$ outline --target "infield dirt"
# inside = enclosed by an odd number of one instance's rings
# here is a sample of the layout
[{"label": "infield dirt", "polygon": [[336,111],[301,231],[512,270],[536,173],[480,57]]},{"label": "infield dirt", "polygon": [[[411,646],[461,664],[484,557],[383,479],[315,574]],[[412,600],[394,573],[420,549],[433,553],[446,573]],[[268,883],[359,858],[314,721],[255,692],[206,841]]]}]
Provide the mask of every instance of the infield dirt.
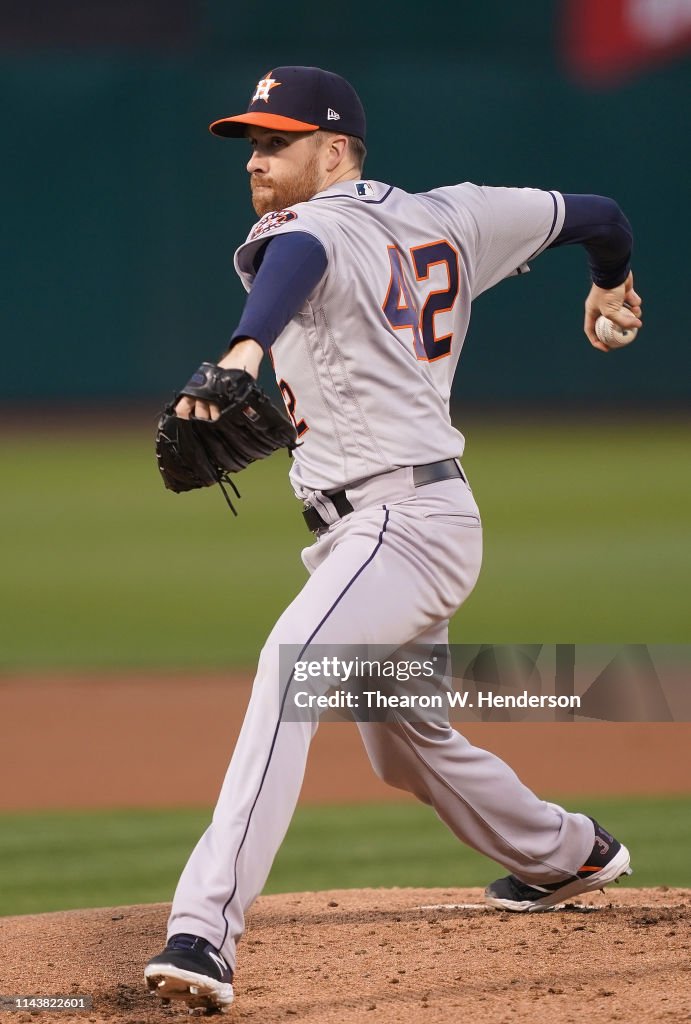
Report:
[{"label": "infield dirt", "polygon": [[[681,1022],[690,1020],[691,890],[661,888],[641,890],[612,887],[605,896],[592,893],[570,909],[528,916],[499,913],[483,908],[479,889],[391,889],[286,894],[260,897],[248,917],[248,931],[241,944],[235,1004],[230,1015],[214,1019],[264,1023],[296,1020],[314,1024],[398,1022],[516,1024],[520,1022]],[[142,972],[145,961],[163,945],[168,905],[158,904],[0,919],[3,955],[0,971],[0,991],[4,994],[80,994],[93,996],[93,1009],[79,1014],[14,1012],[0,1015],[19,1024],[48,1019],[84,1024],[158,1024],[189,1019],[186,1009],[172,1004],[166,1008],[143,988]]]},{"label": "infield dirt", "polygon": [[[12,785],[0,788],[1,811],[121,807],[213,806],[242,722],[252,684],[247,674],[138,672],[108,673],[0,675],[0,777],[13,779]],[[691,722],[640,723],[455,723],[470,741],[501,756],[537,794],[625,796],[688,794],[691,790]],[[304,803],[342,803],[413,799],[376,779],[353,724],[330,722],[320,726],[311,748],[301,799]],[[166,764],[166,786],[161,787],[159,766]],[[27,742],[31,743],[31,757],[27,761]],[[185,757],[170,756],[184,750]]]},{"label": "infield dirt", "polygon": [[[691,890],[660,888],[640,891],[623,885],[582,899],[580,908],[532,916],[503,914],[483,908],[480,890],[432,889],[355,890],[264,896],[252,908],[240,952],[235,1005],[229,1019],[264,1024],[296,1020],[314,1024],[479,1022],[483,1024],[691,1022]],[[239,728],[250,687],[247,678],[126,675],[118,677],[6,678],[0,683],[0,701],[6,722],[31,723],[33,769],[16,772],[17,786],[5,788],[4,809],[152,804],[156,765],[170,762],[170,751],[190,742],[188,723],[191,701],[206,725],[194,755],[186,759],[179,783],[155,803],[212,803]],[[164,1007],[144,990],[143,964],[164,945],[167,904],[0,918],[0,995],[93,995],[93,1009],[79,1014],[18,1011],[0,1015],[15,1024],[52,1020],[67,1024],[162,1024],[189,1019],[183,1007]],[[658,725],[476,725],[464,730],[470,739],[507,757],[529,784],[576,792],[687,792],[689,786],[688,723]],[[308,801],[405,798],[375,780],[353,728],[329,724],[318,732],[302,797]],[[0,767],[26,766],[26,737],[21,729],[6,729]],[[599,760],[586,755],[605,739],[611,771],[603,781]],[[70,744],[54,723],[70,721]],[[128,747],[127,771],[123,770],[122,745]]]}]

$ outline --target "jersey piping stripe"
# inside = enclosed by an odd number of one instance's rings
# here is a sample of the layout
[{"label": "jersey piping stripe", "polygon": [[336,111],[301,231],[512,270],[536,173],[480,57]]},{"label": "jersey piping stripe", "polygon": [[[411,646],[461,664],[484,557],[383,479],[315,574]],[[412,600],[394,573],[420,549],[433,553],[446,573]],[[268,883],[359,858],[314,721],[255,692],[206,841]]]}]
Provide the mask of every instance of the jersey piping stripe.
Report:
[{"label": "jersey piping stripe", "polygon": [[321,200],[327,200],[337,198],[346,198],[355,201],[359,204],[380,205],[386,200],[393,190],[395,186],[390,186],[386,193],[378,200],[373,199],[367,200],[354,196],[343,193],[321,196],[315,196],[308,200],[310,202]]},{"label": "jersey piping stripe", "polygon": [[551,225],[544,242],[538,247],[528,259],[524,261],[526,263],[535,258],[545,247],[552,237],[558,215],[558,203],[554,192],[550,191],[549,194],[552,198],[554,206],[553,217]]},{"label": "jersey piping stripe", "polygon": [[[252,816],[259,799],[272,759],[285,705],[289,690],[293,680],[294,669],[293,667],[280,704],[278,719],[273,735],[268,757],[261,778],[257,793],[249,812],[247,822],[236,855],[233,868],[235,876],[235,881],[230,895],[223,907],[222,914],[225,922],[225,926],[220,948],[225,944],[228,933],[229,922],[226,916],[226,911],[236,894],[237,890],[237,866],[240,855],[248,834]],[[381,506],[385,512],[384,521],[376,544],[370,555],[351,578],[347,584],[336,598],[308,639],[301,650],[296,661],[299,661],[322,627],[343,598],[369,564],[371,563],[382,545],[389,518],[389,511],[386,505]]]}]

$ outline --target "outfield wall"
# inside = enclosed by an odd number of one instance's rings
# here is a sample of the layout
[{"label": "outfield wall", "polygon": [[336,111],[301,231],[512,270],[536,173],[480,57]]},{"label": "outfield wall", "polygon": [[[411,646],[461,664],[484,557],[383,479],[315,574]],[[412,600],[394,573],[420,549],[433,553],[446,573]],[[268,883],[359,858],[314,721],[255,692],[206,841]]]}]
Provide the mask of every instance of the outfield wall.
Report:
[{"label": "outfield wall", "polygon": [[[490,297],[479,300],[457,387],[457,399],[676,403],[688,399],[686,287],[689,142],[685,104],[691,70],[684,56],[620,82],[589,86],[577,82],[560,55],[560,0],[532,0],[515,8],[498,0],[447,7],[432,18],[410,2],[345,9],[308,3],[241,5],[214,0],[85,5],[59,0],[61,15],[31,24],[18,10],[0,33],[0,78],[6,158],[0,166],[0,187],[9,201],[4,224],[13,245],[5,262],[0,399],[50,398],[62,401],[168,395],[203,357],[214,356],[234,329],[243,294],[232,270],[232,251],[253,222],[244,168],[245,144],[214,140],[205,129],[211,119],[243,108],[253,84],[273,63],[312,63],[330,67],[353,79],[365,101],[370,123],[368,174],[416,191],[460,180],[609,194],[618,199],[635,225],[637,283],[646,301],[646,341],[604,360],[581,337],[581,305],[589,283],[582,252],[556,251],[537,261],[530,277],[505,283]],[[47,372],[27,372],[28,357]]]}]

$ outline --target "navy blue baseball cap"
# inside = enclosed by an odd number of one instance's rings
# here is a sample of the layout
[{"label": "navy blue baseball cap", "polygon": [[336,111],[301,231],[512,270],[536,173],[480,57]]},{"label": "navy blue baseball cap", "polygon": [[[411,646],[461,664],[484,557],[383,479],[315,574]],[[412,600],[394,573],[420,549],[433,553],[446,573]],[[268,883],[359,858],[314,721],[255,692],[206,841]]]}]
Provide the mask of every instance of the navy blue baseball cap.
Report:
[{"label": "navy blue baseball cap", "polygon": [[365,140],[366,120],[362,104],[354,88],[343,78],[333,73],[314,67],[286,66],[273,69],[261,78],[255,88],[246,113],[216,120],[208,127],[213,134],[226,137],[244,137],[248,125],[287,131],[304,132],[322,129],[340,132]]}]

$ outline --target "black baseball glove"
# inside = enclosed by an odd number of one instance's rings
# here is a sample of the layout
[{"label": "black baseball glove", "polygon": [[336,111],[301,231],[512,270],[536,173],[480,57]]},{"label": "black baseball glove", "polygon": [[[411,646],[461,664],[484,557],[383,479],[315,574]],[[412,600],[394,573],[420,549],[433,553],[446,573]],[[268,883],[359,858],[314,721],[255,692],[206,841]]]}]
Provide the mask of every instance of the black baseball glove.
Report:
[{"label": "black baseball glove", "polygon": [[[252,462],[265,457],[283,446],[291,450],[296,446],[297,435],[294,426],[272,402],[253,378],[244,370],[226,369],[205,361],[198,369],[184,388],[163,411],[159,420],[156,438],[156,456],[165,487],[178,493],[219,483],[228,483],[237,491],[227,474],[239,472]],[[182,419],[175,414],[175,406],[183,395],[213,403],[221,410],[218,420]],[[230,508],[235,511],[226,494]]]}]

